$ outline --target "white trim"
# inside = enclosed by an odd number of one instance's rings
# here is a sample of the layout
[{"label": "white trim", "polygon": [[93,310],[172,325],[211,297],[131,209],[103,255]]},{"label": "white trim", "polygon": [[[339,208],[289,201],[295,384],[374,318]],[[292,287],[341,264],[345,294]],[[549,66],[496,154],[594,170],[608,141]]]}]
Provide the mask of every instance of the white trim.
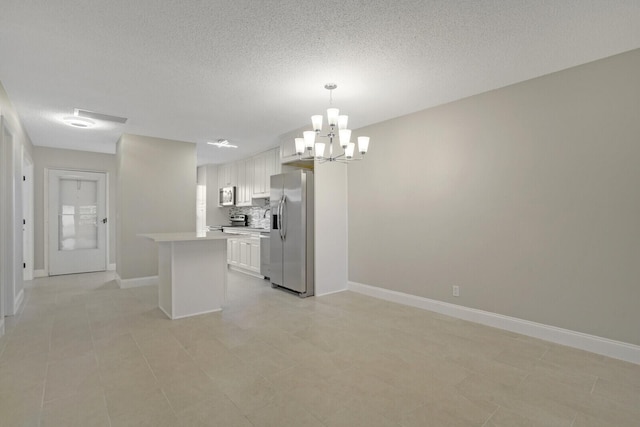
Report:
[{"label": "white trim", "polygon": [[35,203],[34,168],[34,164],[33,160],[23,145],[22,148],[22,171],[23,179],[21,188],[22,192],[22,216],[26,223],[23,226],[23,262],[26,264],[23,269],[23,281],[29,281],[34,279],[35,240],[34,233],[34,209]]},{"label": "white trim", "polygon": [[338,293],[344,292],[350,289],[338,289],[340,290],[335,290],[328,292],[326,292],[321,294],[317,294],[314,296],[319,297],[326,296]]},{"label": "white trim", "polygon": [[[108,170],[95,170],[80,168],[71,168],[51,166],[44,168],[43,202],[44,212],[44,270],[47,277],[49,274],[49,189],[49,171],[81,172],[101,174],[105,174],[105,216],[108,220],[105,238],[105,264],[107,271],[112,271],[109,269],[110,237],[110,233],[111,227],[110,222],[110,201],[109,197],[110,187],[110,176]],[[34,271],[34,277],[38,277]]]},{"label": "white trim", "polygon": [[249,270],[231,265],[228,265],[229,269],[248,275],[257,278],[262,279],[266,278],[264,276],[257,273],[252,272]]},{"label": "white trim", "polygon": [[34,278],[36,278],[47,277],[47,273],[46,270],[42,269],[36,269],[38,270],[34,270]]},{"label": "white trim", "polygon": [[377,298],[406,305],[497,328],[537,338],[559,344],[584,350],[633,363],[640,364],[640,346],[574,331],[480,310],[394,291],[350,281],[348,285],[349,290]]},{"label": "white trim", "polygon": [[108,264],[107,267],[107,271],[115,271],[116,269],[116,264],[114,263],[110,264]]},{"label": "white trim", "polygon": [[17,296],[16,297],[14,304],[14,314],[18,314],[22,303],[23,303],[24,299],[24,289],[21,289]]},{"label": "white trim", "polygon": [[[205,311],[189,314],[171,317],[171,316],[168,317],[172,320],[174,320],[181,319],[196,316],[218,312],[222,311],[222,308],[218,308],[211,310]],[[165,311],[161,309],[167,316],[169,315]]]},{"label": "white trim", "polygon": [[168,318],[172,320],[172,318],[163,307],[159,304],[158,307]]},{"label": "white trim", "polygon": [[116,276],[116,280],[118,285],[121,289],[125,289],[137,287],[156,285],[157,286],[159,282],[158,276],[150,276],[137,278],[127,279],[121,279],[117,273]]}]

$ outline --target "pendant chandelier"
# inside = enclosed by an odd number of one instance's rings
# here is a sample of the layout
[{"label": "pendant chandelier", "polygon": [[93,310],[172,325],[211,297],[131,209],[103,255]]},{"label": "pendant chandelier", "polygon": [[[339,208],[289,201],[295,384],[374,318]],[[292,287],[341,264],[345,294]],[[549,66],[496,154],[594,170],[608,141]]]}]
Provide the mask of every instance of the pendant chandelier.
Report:
[{"label": "pendant chandelier", "polygon": [[[327,109],[327,122],[329,126],[328,134],[321,134],[322,130],[323,119],[323,115],[313,115],[311,118],[313,130],[303,132],[303,138],[295,138],[295,149],[299,160],[318,161],[321,163],[327,162],[336,162],[347,163],[354,160],[362,160],[367,152],[369,144],[369,137],[363,136],[358,136],[358,151],[361,157],[353,157],[356,147],[355,143],[351,142],[351,130],[347,128],[348,116],[339,114],[339,109],[331,107],[332,101],[332,91],[338,87],[333,83],[329,83],[324,86],[330,93],[330,108]],[[337,139],[342,152],[338,153],[338,146],[334,147],[334,139]],[[322,138],[326,138],[329,142],[316,142],[316,137]]]}]

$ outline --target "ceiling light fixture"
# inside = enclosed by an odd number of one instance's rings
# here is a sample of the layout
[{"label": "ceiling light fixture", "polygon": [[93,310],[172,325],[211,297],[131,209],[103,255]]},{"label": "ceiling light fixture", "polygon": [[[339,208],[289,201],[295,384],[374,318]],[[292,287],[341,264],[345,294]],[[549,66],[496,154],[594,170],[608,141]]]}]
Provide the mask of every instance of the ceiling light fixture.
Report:
[{"label": "ceiling light fixture", "polygon": [[67,116],[63,118],[64,122],[69,125],[78,128],[90,128],[94,127],[96,123],[92,120],[88,118],[73,116]]},{"label": "ceiling light fixture", "polygon": [[[363,136],[358,137],[358,150],[361,155],[358,159],[354,157],[355,143],[351,142],[351,130],[347,128],[348,116],[344,115],[339,115],[339,108],[332,108],[332,91],[338,87],[335,83],[328,83],[324,86],[330,93],[330,105],[327,111],[327,120],[329,127],[329,132],[325,135],[320,134],[322,127],[323,115],[315,115],[311,117],[313,130],[303,132],[303,138],[295,138],[295,149],[299,160],[326,162],[336,162],[347,163],[353,160],[362,160],[367,152],[369,145],[369,137]],[[334,153],[333,141],[337,136],[343,152],[339,154]],[[323,138],[328,138],[328,157],[325,157],[326,143],[322,142],[315,142],[316,136]],[[307,155],[303,156],[306,150]]]},{"label": "ceiling light fixture", "polygon": [[224,139],[218,139],[217,142],[207,142],[207,144],[216,146],[219,148],[239,148],[237,147],[239,146],[230,144],[228,140]]}]

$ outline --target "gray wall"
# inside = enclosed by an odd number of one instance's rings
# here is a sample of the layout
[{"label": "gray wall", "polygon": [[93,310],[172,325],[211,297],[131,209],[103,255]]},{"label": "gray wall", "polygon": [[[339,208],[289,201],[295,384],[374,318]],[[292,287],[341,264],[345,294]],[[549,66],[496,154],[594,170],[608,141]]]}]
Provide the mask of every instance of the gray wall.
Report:
[{"label": "gray wall", "polygon": [[[358,134],[372,137],[367,160],[351,165],[348,172],[349,280],[640,345],[640,163],[640,49],[357,130]],[[451,297],[451,285],[460,285],[460,298]]]},{"label": "gray wall", "polygon": [[46,250],[44,246],[44,196],[45,169],[77,169],[86,171],[107,172],[109,177],[108,186],[109,212],[108,210],[109,226],[109,264],[116,263],[116,244],[115,240],[116,232],[116,160],[115,155],[82,151],[40,147],[34,147],[34,186],[35,202],[34,206],[35,224],[35,257],[34,261],[35,269],[44,269],[44,254]]},{"label": "gray wall", "polygon": [[117,272],[122,280],[154,276],[158,274],[157,246],[154,242],[136,236],[142,233],[182,232],[196,230],[196,149],[195,144],[143,136],[124,134],[118,142],[116,151],[117,163]]}]

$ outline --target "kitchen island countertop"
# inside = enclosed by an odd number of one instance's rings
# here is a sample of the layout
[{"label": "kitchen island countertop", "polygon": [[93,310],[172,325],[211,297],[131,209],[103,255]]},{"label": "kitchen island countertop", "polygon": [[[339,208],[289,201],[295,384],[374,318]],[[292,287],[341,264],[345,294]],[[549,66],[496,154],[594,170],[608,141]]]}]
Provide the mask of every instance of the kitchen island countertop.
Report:
[{"label": "kitchen island countertop", "polygon": [[210,240],[223,239],[227,239],[231,237],[230,235],[219,231],[214,231],[212,232],[184,232],[162,233],[157,233],[139,234],[138,236],[150,239],[158,242],[187,241]]}]

